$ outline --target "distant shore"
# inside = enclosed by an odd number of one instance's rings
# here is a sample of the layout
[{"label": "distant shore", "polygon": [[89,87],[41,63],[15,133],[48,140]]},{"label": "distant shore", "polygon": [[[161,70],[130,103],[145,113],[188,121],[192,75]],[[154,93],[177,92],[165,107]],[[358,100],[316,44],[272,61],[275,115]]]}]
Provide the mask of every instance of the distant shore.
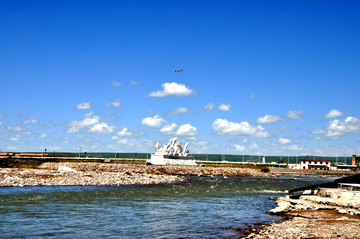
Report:
[{"label": "distant shore", "polygon": [[220,167],[180,166],[148,166],[140,164],[124,163],[109,163],[87,162],[60,162],[58,163],[46,162],[35,167],[7,168],[0,168],[0,186],[26,186],[87,185],[121,185],[142,184],[140,185],[180,182],[187,180],[186,176],[235,176],[242,177],[246,176],[261,177],[277,177],[281,176],[302,177],[317,177],[338,178],[343,176],[356,174],[356,172],[311,170],[297,170],[282,168],[252,168],[228,167],[224,165]]},{"label": "distant shore", "polygon": [[0,168],[0,186],[4,187],[31,186],[61,186],[84,185],[132,185],[165,184],[177,182],[182,182],[187,180],[187,176],[250,176],[263,177],[270,176],[270,174],[257,169],[239,168],[233,168],[177,166],[152,166],[124,163],[106,163],[84,162],[75,162],[73,163],[44,163],[35,168]]}]

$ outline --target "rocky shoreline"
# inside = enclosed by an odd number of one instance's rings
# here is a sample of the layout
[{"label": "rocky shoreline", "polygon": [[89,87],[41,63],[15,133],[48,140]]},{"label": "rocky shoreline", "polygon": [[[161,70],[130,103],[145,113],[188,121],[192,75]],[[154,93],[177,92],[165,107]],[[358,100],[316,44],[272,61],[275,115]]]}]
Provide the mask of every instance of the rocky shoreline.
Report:
[{"label": "rocky shoreline", "polygon": [[267,225],[263,225],[257,228],[250,229],[245,238],[323,238],[360,238],[360,191],[351,191],[340,188],[321,188],[323,189],[312,191],[306,191],[297,199],[292,199],[288,196],[278,198],[276,202],[277,207],[267,213],[285,216],[283,222]]},{"label": "rocky shoreline", "polygon": [[109,163],[79,162],[74,163],[44,163],[36,169],[16,168],[0,168],[0,187],[45,186],[63,186],[96,185],[137,185],[160,184],[166,184],[186,181],[188,176],[253,176],[260,177],[269,176],[269,174],[256,169],[230,168],[195,167],[183,166],[150,166],[131,164]]}]

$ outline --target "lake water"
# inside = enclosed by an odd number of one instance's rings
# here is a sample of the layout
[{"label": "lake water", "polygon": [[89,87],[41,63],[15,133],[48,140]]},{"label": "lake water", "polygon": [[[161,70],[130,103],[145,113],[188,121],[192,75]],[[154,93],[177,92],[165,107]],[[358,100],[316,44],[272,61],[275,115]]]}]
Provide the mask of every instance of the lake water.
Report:
[{"label": "lake water", "polygon": [[132,186],[75,186],[35,187],[18,187],[0,188],[0,238],[7,238],[236,238],[240,236],[239,231],[247,225],[263,222],[281,221],[281,217],[269,215],[265,212],[275,207],[275,202],[268,197],[285,196],[288,189],[326,182],[326,179],[302,179],[292,180],[288,178],[220,177],[193,177],[190,182],[168,185]]}]

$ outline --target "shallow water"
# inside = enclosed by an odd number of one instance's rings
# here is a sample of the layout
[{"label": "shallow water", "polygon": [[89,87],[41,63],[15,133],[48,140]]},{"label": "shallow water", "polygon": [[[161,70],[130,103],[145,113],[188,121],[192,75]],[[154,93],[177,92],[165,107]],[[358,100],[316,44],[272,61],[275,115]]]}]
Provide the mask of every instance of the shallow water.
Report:
[{"label": "shallow water", "polygon": [[275,202],[268,197],[277,197],[286,195],[288,189],[319,183],[328,182],[324,179],[305,179],[292,180],[288,178],[216,177],[194,177],[189,182],[170,185],[128,186],[89,186],[19,187],[0,188],[0,234],[2,238],[97,238],[101,237],[112,238],[238,238],[242,228],[260,222],[270,222],[274,221],[282,218],[264,213],[275,207]]}]

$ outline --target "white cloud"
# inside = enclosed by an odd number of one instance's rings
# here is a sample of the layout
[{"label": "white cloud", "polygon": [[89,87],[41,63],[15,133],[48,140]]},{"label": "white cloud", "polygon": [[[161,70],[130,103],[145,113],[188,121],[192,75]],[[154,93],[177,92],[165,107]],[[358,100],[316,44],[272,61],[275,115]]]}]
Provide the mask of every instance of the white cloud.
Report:
[{"label": "white cloud", "polygon": [[196,92],[190,89],[184,85],[173,82],[171,83],[165,83],[161,86],[164,88],[162,91],[152,92],[149,94],[148,95],[148,96],[153,97],[164,97],[172,95],[173,96],[187,96],[193,94],[197,94]]},{"label": "white cloud", "polygon": [[31,117],[31,118],[22,122],[22,123],[27,124],[37,124],[38,122],[38,120]]},{"label": "white cloud", "polygon": [[76,108],[81,110],[90,109],[91,108],[91,104],[89,102],[86,102],[78,104]]},{"label": "white cloud", "polygon": [[41,134],[37,137],[42,138],[46,138],[50,135],[44,133],[42,134]]},{"label": "white cloud", "polygon": [[196,136],[198,134],[197,129],[189,124],[183,124],[185,125],[181,125],[177,131],[177,135],[184,136]]},{"label": "white cloud", "polygon": [[99,119],[101,119],[97,116],[92,116],[94,117],[87,117],[83,120],[79,121],[75,121],[75,120],[70,122],[68,125],[74,127],[83,128],[91,126],[99,123]]},{"label": "white cloud", "polygon": [[236,149],[234,150],[237,151],[242,152],[246,150],[246,147],[242,145],[234,145]]},{"label": "white cloud", "polygon": [[6,145],[6,150],[9,151],[13,151],[18,150],[18,148],[14,146],[8,145],[7,147]]},{"label": "white cloud", "polygon": [[298,151],[305,150],[305,147],[297,145],[290,145],[288,148],[288,149]]},{"label": "white cloud", "polygon": [[[84,119],[80,121],[78,121],[74,120],[68,123],[62,123],[69,126],[71,126],[64,132],[69,133],[78,133],[83,128],[90,128],[89,132],[92,132],[98,130],[102,127],[102,124],[98,125],[99,123],[100,117],[95,115],[94,117],[92,112],[89,113],[84,115]],[[99,126],[94,127],[92,126],[97,125]]]},{"label": "white cloud", "polygon": [[226,104],[224,103],[218,106],[218,107],[221,111],[225,112],[230,111],[231,107],[231,105],[230,104]]},{"label": "white cloud", "polygon": [[113,126],[108,126],[107,123],[103,122],[92,126],[93,127],[89,129],[88,132],[93,133],[112,133],[114,130]]},{"label": "white cloud", "polygon": [[257,94],[255,93],[251,94],[249,97],[250,99],[254,99],[255,98]]},{"label": "white cloud", "polygon": [[189,110],[189,108],[184,107],[180,107],[178,108],[177,108],[173,110],[167,112],[166,115],[175,115],[183,113],[187,113]]},{"label": "white cloud", "polygon": [[246,138],[241,142],[246,143],[247,143],[247,139]]},{"label": "white cloud", "polygon": [[15,137],[8,139],[11,141],[19,141],[19,139]]},{"label": "white cloud", "polygon": [[92,118],[94,114],[94,112],[90,111],[92,112],[87,113],[82,117],[84,118]]},{"label": "white cloud", "polygon": [[8,126],[8,130],[15,133],[26,134],[31,134],[31,131],[29,129],[25,129],[18,126]]},{"label": "white cloud", "polygon": [[325,134],[325,131],[324,130],[320,128],[317,128],[311,131],[313,134]]},{"label": "white cloud", "polygon": [[76,127],[77,126],[73,126],[69,128],[64,132],[69,133],[76,133],[80,132],[80,128]]},{"label": "white cloud", "polygon": [[259,147],[257,143],[256,142],[252,142],[252,143],[249,147],[249,149],[254,150],[254,149],[258,149]]},{"label": "white cloud", "polygon": [[172,124],[168,124],[163,127],[158,131],[164,134],[176,134],[177,126],[175,123],[170,123]]},{"label": "white cloud", "polygon": [[144,125],[148,127],[159,128],[161,127],[162,123],[166,123],[166,122],[161,116],[157,115],[153,117],[148,117],[142,120],[142,121],[141,125]]},{"label": "white cloud", "polygon": [[127,130],[129,129],[125,127],[123,127],[123,129],[116,134],[120,137],[125,137],[132,136],[132,132],[128,132]]},{"label": "white cloud", "polygon": [[[354,150],[351,148],[346,144],[333,144],[331,145],[320,145],[316,147],[314,151],[315,153],[315,155],[322,155],[335,156],[339,156],[338,159],[339,162],[343,162],[345,161],[344,158],[340,157],[340,155],[350,155],[354,154]],[[352,162],[348,160],[347,162],[348,164]]]},{"label": "white cloud", "polygon": [[330,122],[326,131],[326,133],[325,135],[329,137],[338,136],[349,133],[354,133],[359,134],[360,132],[360,122],[359,118],[353,117],[348,117],[343,121],[339,121],[341,120],[336,119]]},{"label": "white cloud", "polygon": [[241,135],[248,136],[256,138],[264,138],[269,137],[272,135],[262,127],[260,126],[254,127],[256,126],[252,126],[247,122],[243,122],[239,123],[235,122],[230,122],[225,119],[216,119],[211,126],[212,126],[213,130],[218,132],[218,134],[223,135]]},{"label": "white cloud", "polygon": [[336,118],[342,116],[344,113],[338,110],[334,109],[333,109],[324,116],[326,118]]},{"label": "white cloud", "polygon": [[128,83],[130,84],[128,85],[138,85],[139,83],[140,82],[132,81]]},{"label": "white cloud", "polygon": [[275,133],[284,132],[288,131],[288,128],[286,126],[282,126],[282,127],[272,130],[271,129],[271,133]]},{"label": "white cloud", "polygon": [[197,129],[189,124],[187,124],[181,125],[178,129],[177,126],[175,123],[171,123],[166,125],[161,129],[158,131],[164,134],[171,134],[181,136],[195,136],[198,134]]},{"label": "white cloud", "polygon": [[120,99],[116,99],[114,102],[106,103],[106,106],[120,107],[121,106],[120,101]]},{"label": "white cloud", "polygon": [[289,139],[285,138],[281,138],[278,140],[279,144],[290,144],[291,142]]},{"label": "white cloud", "polygon": [[114,80],[111,84],[110,86],[114,87],[118,87],[122,85],[122,84]]},{"label": "white cloud", "polygon": [[129,143],[129,140],[125,139],[121,139],[116,143],[126,145]]},{"label": "white cloud", "polygon": [[214,109],[215,105],[214,103],[210,103],[208,104],[203,108],[206,110],[212,111]]},{"label": "white cloud", "polygon": [[280,121],[284,121],[286,120],[279,116],[267,115],[263,117],[258,117],[260,118],[256,119],[256,123],[259,124],[267,124],[274,123]]},{"label": "white cloud", "polygon": [[288,113],[287,111],[286,117],[292,119],[303,119],[304,117],[305,112],[301,111],[289,111]]}]

